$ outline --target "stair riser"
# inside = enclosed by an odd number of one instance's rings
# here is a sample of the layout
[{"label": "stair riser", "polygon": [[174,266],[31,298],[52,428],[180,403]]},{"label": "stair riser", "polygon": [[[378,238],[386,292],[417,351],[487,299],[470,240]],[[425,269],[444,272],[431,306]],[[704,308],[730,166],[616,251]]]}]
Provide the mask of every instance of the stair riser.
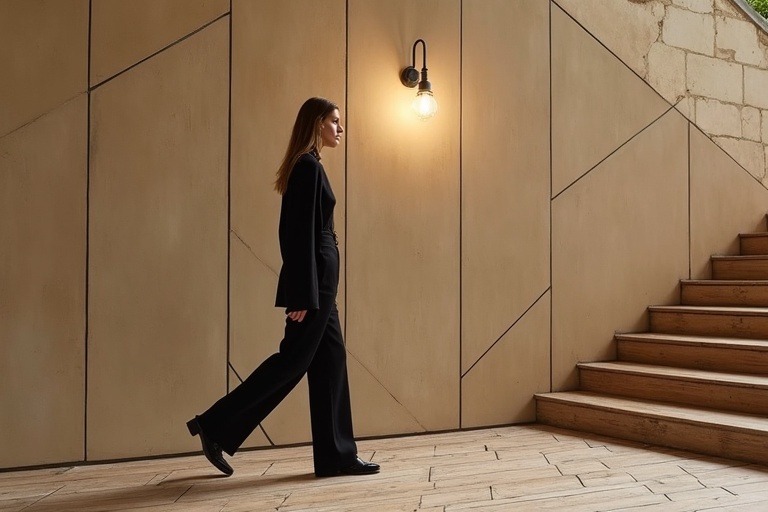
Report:
[{"label": "stair riser", "polygon": [[768,236],[762,237],[740,237],[740,255],[768,255]]},{"label": "stair riser", "polygon": [[669,312],[651,311],[649,317],[651,331],[659,333],[730,337],[741,338],[763,339],[768,338],[768,317],[713,314],[702,314],[679,312]]},{"label": "stair riser", "polygon": [[737,432],[708,424],[700,424],[685,422],[671,418],[659,418],[630,414],[619,411],[597,409],[570,404],[558,403],[547,400],[537,400],[537,422],[566,429],[589,432],[612,437],[691,451],[704,454],[762,464],[768,464],[768,438],[757,434]]},{"label": "stair riser", "polygon": [[710,285],[690,284],[682,283],[682,305],[699,306],[723,306],[768,307],[768,285]]},{"label": "stair riser", "polygon": [[618,359],[622,361],[724,372],[763,374],[768,374],[768,351],[732,349],[721,347],[714,347],[660,343],[655,342],[651,343],[638,341],[617,340]]},{"label": "stair riser", "polygon": [[768,261],[758,260],[712,260],[712,278],[716,280],[764,280],[768,279]]},{"label": "stair riser", "polygon": [[715,383],[672,379],[662,377],[603,371],[592,369],[580,368],[580,389],[585,391],[602,392],[620,396],[688,405],[755,414],[768,414],[768,390]]}]

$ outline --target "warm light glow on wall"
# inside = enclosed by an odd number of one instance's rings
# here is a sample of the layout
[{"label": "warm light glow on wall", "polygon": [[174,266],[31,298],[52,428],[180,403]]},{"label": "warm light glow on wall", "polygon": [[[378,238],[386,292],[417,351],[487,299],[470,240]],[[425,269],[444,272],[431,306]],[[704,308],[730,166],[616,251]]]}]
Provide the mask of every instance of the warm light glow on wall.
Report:
[{"label": "warm light glow on wall", "polygon": [[[431,84],[428,79],[426,63],[426,44],[422,39],[418,39],[413,45],[412,56],[412,64],[401,71],[400,78],[402,83],[407,87],[412,88],[418,85],[418,92],[412,104],[413,109],[417,116],[423,120],[429,119],[437,113],[437,103],[433,95],[431,88]],[[419,73],[415,67],[416,46],[421,42],[423,49],[423,66],[419,77]]]}]

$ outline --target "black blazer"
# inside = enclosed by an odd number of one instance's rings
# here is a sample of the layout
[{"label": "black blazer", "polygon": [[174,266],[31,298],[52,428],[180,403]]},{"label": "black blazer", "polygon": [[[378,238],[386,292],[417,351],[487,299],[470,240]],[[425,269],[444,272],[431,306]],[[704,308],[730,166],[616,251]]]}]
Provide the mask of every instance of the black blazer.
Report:
[{"label": "black blazer", "polygon": [[333,212],[336,200],[323,167],[313,154],[303,154],[292,169],[282,201],[279,228],[279,241],[283,264],[280,272],[275,303],[276,307],[283,307],[290,311],[319,309],[319,297],[316,252],[321,231],[326,230],[333,231]]}]

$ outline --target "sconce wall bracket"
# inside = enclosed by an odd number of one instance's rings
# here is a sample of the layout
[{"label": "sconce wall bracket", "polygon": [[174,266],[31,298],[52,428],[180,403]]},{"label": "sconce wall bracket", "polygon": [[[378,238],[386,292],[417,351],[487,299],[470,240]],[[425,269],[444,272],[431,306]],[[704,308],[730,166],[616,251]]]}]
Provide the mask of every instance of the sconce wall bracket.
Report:
[{"label": "sconce wall bracket", "polygon": [[418,84],[419,80],[419,73],[414,66],[409,66],[401,70],[400,77],[401,83],[407,87],[412,88]]},{"label": "sconce wall bracket", "polygon": [[[426,42],[422,39],[418,39],[414,44],[412,50],[412,64],[406,67],[401,71],[400,76],[401,83],[405,86],[411,88],[415,87],[419,84],[419,90],[431,91],[431,85],[427,77],[426,52]],[[422,55],[422,62],[421,77],[415,66],[416,62],[416,47],[420,42],[423,50]]]}]

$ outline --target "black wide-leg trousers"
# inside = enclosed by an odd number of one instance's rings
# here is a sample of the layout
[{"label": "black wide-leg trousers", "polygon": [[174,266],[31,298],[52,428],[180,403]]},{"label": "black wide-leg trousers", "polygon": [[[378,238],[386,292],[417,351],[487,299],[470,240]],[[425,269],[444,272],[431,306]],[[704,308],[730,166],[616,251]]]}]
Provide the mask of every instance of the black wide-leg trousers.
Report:
[{"label": "black wide-leg trousers", "polygon": [[248,378],[199,417],[198,421],[208,437],[219,444],[226,453],[233,455],[252,432],[301,380],[307,373],[315,472],[332,472],[355,461],[357,452],[353,433],[345,348],[336,303],[338,280],[338,251],[331,237],[330,242],[322,239],[318,253],[319,309],[309,310],[301,323],[286,319],[285,335],[277,352],[265,360]]}]

